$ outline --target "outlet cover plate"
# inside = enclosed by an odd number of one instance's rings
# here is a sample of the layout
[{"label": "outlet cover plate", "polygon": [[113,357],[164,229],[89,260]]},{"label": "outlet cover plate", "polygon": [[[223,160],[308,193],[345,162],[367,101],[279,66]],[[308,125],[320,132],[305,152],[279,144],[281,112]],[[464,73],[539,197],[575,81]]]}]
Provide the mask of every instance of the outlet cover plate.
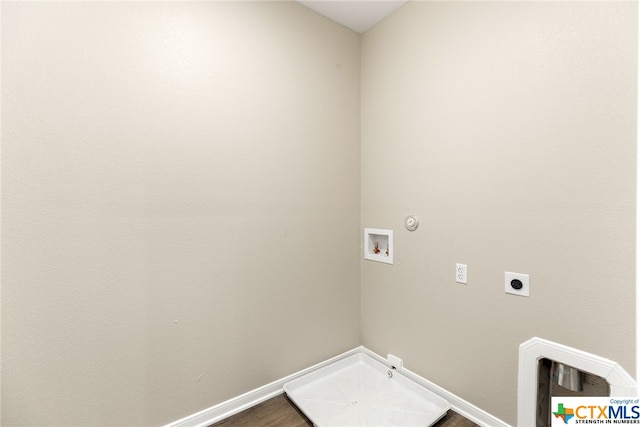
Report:
[{"label": "outlet cover plate", "polygon": [[457,263],[456,266],[456,281],[457,283],[466,284],[468,283],[467,276],[467,265],[465,264]]},{"label": "outlet cover plate", "polygon": [[[505,293],[527,297],[530,297],[530,292],[529,275],[525,274],[510,272],[505,272]],[[518,280],[522,283],[522,287],[520,289],[516,289],[510,284],[514,280]]]}]

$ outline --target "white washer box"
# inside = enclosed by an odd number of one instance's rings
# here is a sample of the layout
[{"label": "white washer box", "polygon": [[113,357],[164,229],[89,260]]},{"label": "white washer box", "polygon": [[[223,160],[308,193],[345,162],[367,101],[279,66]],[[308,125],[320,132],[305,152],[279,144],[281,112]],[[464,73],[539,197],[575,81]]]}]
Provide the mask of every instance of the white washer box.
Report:
[{"label": "white washer box", "polygon": [[391,264],[393,264],[393,230],[366,228],[364,230],[364,259]]}]

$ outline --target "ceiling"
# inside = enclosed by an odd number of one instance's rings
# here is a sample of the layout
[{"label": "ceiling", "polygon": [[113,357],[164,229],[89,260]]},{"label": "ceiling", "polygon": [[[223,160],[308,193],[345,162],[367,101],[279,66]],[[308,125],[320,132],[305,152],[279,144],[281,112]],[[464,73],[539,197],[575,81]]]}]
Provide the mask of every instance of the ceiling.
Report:
[{"label": "ceiling", "polygon": [[359,33],[363,33],[376,24],[388,16],[407,2],[409,0],[296,0],[301,4]]}]

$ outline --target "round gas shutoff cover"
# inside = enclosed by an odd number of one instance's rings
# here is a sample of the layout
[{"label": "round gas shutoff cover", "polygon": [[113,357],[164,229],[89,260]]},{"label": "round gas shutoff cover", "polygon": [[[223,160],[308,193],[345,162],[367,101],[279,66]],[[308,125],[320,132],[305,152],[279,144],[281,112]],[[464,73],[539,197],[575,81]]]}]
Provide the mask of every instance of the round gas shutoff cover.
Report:
[{"label": "round gas shutoff cover", "polygon": [[417,217],[415,216],[411,216],[411,215],[406,217],[405,221],[405,225],[406,229],[410,231],[414,231],[418,228],[419,222]]}]

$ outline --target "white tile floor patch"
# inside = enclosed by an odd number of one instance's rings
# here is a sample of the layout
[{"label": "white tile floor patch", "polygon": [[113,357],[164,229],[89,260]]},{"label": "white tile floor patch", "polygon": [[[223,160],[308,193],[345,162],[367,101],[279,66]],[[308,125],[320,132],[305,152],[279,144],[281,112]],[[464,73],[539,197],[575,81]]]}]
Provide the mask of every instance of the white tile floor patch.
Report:
[{"label": "white tile floor patch", "polygon": [[391,379],[387,374],[390,368],[366,355],[356,354],[287,383],[284,388],[288,396],[309,419],[318,427],[329,427],[360,426],[427,427],[432,425],[445,415],[449,408],[448,402],[425,388],[408,379],[394,370]]}]

